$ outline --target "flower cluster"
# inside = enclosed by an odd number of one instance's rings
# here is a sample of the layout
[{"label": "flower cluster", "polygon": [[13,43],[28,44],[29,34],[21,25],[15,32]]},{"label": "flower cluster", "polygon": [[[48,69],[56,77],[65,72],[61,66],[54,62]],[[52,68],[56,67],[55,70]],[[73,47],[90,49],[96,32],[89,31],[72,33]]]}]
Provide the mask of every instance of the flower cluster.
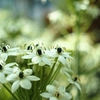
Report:
[{"label": "flower cluster", "polygon": [[[70,55],[70,53],[65,51],[67,50],[63,47],[57,46],[49,48],[44,47],[42,44],[31,44],[29,45],[25,44],[22,48],[21,46],[12,48],[8,45],[4,45],[0,47],[0,82],[7,90],[9,89],[7,85],[8,81],[10,83],[11,87],[11,95],[17,99],[20,100],[33,100],[35,97],[35,100],[42,100],[42,98],[46,98],[50,100],[69,100],[72,98],[71,94],[67,93],[66,86],[61,86],[58,88],[56,88],[53,84],[56,79],[58,74],[60,73],[65,75],[68,79],[69,84],[74,84],[80,89],[81,89],[79,84],[73,80],[72,79],[69,73],[70,70],[71,72],[71,69],[68,63],[69,61],[69,59],[73,59]],[[21,97],[20,95],[21,93]],[[11,59],[12,58],[14,59]],[[26,95],[23,95],[24,94]]]}]

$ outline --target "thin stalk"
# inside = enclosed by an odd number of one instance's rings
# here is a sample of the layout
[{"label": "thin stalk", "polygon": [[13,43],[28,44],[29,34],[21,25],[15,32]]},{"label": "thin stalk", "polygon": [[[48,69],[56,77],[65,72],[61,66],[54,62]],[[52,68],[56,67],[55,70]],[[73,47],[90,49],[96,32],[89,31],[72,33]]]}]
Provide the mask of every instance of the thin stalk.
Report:
[{"label": "thin stalk", "polygon": [[29,100],[29,98],[27,90],[24,91],[26,92],[24,92],[26,96],[25,95],[26,99],[27,100]]},{"label": "thin stalk", "polygon": [[2,84],[4,87],[12,96],[13,97],[17,100],[19,100],[10,90],[5,84]]},{"label": "thin stalk", "polygon": [[[76,36],[76,42],[75,46],[76,52],[75,50],[76,62],[77,69],[76,72],[79,76],[80,74],[80,57],[79,59],[80,55],[79,49],[79,45],[80,39],[79,41],[80,33],[80,15],[77,11],[76,15],[77,19],[76,20],[75,30]],[[79,100],[80,95],[80,91],[78,89],[77,100]]]},{"label": "thin stalk", "polygon": [[50,84],[54,81],[58,74],[61,68],[60,64],[61,65],[60,63],[59,66],[58,65],[55,71],[50,80],[48,83]]},{"label": "thin stalk", "polygon": [[42,76],[42,66],[37,65],[36,67],[35,65],[36,69],[34,73],[36,76],[40,77],[40,81],[40,83],[39,82],[35,81],[34,82],[32,89],[33,87],[33,93],[34,93],[31,100],[33,100],[35,98],[37,100],[38,100],[39,95],[40,91],[40,87],[38,87],[42,85],[40,84],[41,83],[42,83],[42,78],[41,80]]},{"label": "thin stalk", "polygon": [[67,90],[72,84],[70,84],[72,83],[68,84],[68,86],[66,86],[66,92]]},{"label": "thin stalk", "polygon": [[52,78],[54,71],[54,69],[56,65],[58,58],[56,58],[55,62],[52,67],[52,68],[47,77],[47,81],[46,84],[47,85]]},{"label": "thin stalk", "polygon": [[42,82],[43,78],[42,80],[43,74],[43,67],[40,66],[40,87]]}]

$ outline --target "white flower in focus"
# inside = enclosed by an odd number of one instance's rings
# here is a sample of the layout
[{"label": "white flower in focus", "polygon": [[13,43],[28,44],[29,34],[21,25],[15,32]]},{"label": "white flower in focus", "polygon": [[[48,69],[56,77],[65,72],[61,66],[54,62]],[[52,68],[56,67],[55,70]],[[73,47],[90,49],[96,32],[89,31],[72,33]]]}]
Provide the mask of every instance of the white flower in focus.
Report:
[{"label": "white flower in focus", "polygon": [[0,56],[6,61],[9,55],[10,56],[14,56],[18,55],[18,53],[19,47],[12,48],[11,49],[9,45],[8,45],[1,47],[0,54]]},{"label": "white flower in focus", "polygon": [[46,64],[50,66],[51,66],[51,64],[50,59],[49,61],[47,54],[46,56],[45,51],[38,48],[35,52],[33,52],[28,55],[25,55],[21,57],[24,59],[31,59],[33,64],[40,64],[45,65]]},{"label": "white flower in focus", "polygon": [[5,64],[3,60],[0,60],[0,81],[1,83],[5,83],[6,82],[6,78],[5,75],[8,74],[12,73],[13,72],[12,68],[9,67],[16,65],[15,64],[17,63],[13,63]]},{"label": "white flower in focus", "polygon": [[60,47],[54,48],[49,51],[46,51],[47,54],[50,54],[48,56],[56,58],[54,57],[58,57],[58,61],[60,61],[63,65],[67,65],[67,58],[72,59],[72,58],[69,54],[71,53],[65,52],[64,53],[63,48]]},{"label": "white flower in focus", "polygon": [[15,67],[12,74],[8,75],[6,79],[7,79],[7,81],[13,82],[11,89],[13,93],[20,87],[18,86],[20,86],[25,89],[31,89],[32,85],[30,81],[37,81],[41,79],[36,76],[32,75],[32,70],[30,69],[26,69],[23,71],[22,71],[17,67]]},{"label": "white flower in focus", "polygon": [[54,87],[56,86],[51,85],[47,85],[46,89],[47,91],[48,92],[44,92],[40,94],[42,97],[47,98],[50,100],[70,100],[72,97],[69,93],[65,92],[65,87],[62,86],[58,88]]}]

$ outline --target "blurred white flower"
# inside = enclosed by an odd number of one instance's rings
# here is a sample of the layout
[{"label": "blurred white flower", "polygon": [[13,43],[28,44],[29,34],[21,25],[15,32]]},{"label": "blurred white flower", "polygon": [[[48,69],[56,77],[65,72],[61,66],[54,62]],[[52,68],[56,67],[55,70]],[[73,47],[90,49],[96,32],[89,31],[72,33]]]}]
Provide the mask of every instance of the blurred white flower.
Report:
[{"label": "blurred white flower", "polygon": [[20,50],[19,48],[18,53],[22,55],[29,54],[31,53],[29,52],[32,52],[34,48],[35,47],[31,44],[27,45],[27,44],[22,45],[24,46],[20,46]]},{"label": "blurred white flower", "polygon": [[73,58],[69,55],[70,53],[63,51],[63,48],[59,47],[55,48],[54,48],[49,51],[47,51],[45,52],[49,55],[48,56],[56,58],[54,57],[58,57],[58,61],[59,61],[64,65],[68,65],[67,60],[68,58],[71,59]]},{"label": "blurred white flower", "polygon": [[6,61],[9,55],[10,56],[14,56],[18,55],[18,53],[19,47],[12,48],[11,49],[9,45],[4,45],[6,46],[2,46],[0,50],[0,56]]},{"label": "blurred white flower", "polygon": [[0,81],[1,83],[5,83],[6,82],[6,78],[5,75],[8,74],[12,73],[13,72],[12,68],[9,67],[16,65],[15,64],[17,63],[13,63],[5,64],[6,63],[2,60],[0,60]]},{"label": "blurred white flower", "polygon": [[48,92],[44,92],[40,94],[42,97],[47,98],[50,100],[70,100],[72,97],[69,93],[65,92],[65,87],[62,86],[58,88],[54,87],[56,86],[51,85],[47,85],[46,89],[47,91]]},{"label": "blurred white flower", "polygon": [[20,86],[25,89],[31,89],[32,85],[30,81],[37,81],[41,79],[36,76],[32,75],[32,69],[26,69],[23,71],[22,71],[17,67],[16,66],[13,70],[13,73],[9,75],[8,75],[6,79],[8,80],[6,81],[15,82],[13,83],[11,88],[13,93],[20,87],[18,86]]},{"label": "blurred white flower", "polygon": [[79,83],[77,82],[78,78],[79,77],[75,77],[73,80],[71,77],[69,77],[68,82],[75,85],[80,91],[81,89],[81,87]]}]

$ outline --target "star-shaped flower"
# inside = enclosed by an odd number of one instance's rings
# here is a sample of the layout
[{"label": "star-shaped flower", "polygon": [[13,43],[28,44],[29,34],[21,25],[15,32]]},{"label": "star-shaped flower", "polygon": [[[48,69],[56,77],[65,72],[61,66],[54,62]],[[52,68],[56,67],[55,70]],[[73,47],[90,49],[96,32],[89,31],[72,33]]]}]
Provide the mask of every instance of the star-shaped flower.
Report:
[{"label": "star-shaped flower", "polygon": [[51,51],[46,51],[47,54],[50,54],[48,56],[56,58],[54,57],[58,57],[58,61],[60,61],[63,65],[67,65],[67,58],[71,59],[73,58],[69,55],[70,53],[64,51],[63,48],[59,47],[57,47],[50,50]]},{"label": "star-shaped flower", "polygon": [[45,65],[46,64],[50,66],[51,66],[51,64],[50,59],[49,61],[47,54],[46,56],[45,51],[39,48],[37,49],[35,50],[37,51],[29,53],[29,55],[25,55],[21,57],[24,59],[31,59],[32,63],[35,64],[41,64]]},{"label": "star-shaped flower", "polygon": [[13,70],[13,73],[9,75],[8,75],[6,79],[7,79],[7,81],[13,82],[11,89],[13,93],[20,87],[18,86],[20,86],[25,89],[31,89],[32,85],[30,81],[37,81],[41,79],[36,76],[32,75],[32,69],[26,69],[23,71],[22,71],[17,67],[16,66]]},{"label": "star-shaped flower", "polygon": [[40,94],[42,97],[47,98],[50,100],[70,100],[72,97],[69,93],[65,92],[65,87],[62,86],[58,88],[54,87],[56,86],[51,85],[47,85],[46,89],[47,91],[48,92],[44,92]]},{"label": "star-shaped flower", "polygon": [[2,46],[0,52],[0,56],[6,61],[8,57],[9,56],[14,56],[18,55],[18,53],[19,47],[12,48],[11,49],[9,45],[4,45],[6,46]]},{"label": "star-shaped flower", "polygon": [[30,54],[30,52],[32,52],[34,48],[35,47],[31,44],[27,45],[29,44],[24,44],[24,45],[19,47],[18,53],[22,55]]},{"label": "star-shaped flower", "polygon": [[79,77],[75,77],[73,80],[70,76],[68,79],[68,82],[74,85],[80,90],[81,90],[81,87],[79,83],[77,82],[78,78]]},{"label": "star-shaped flower", "polygon": [[12,71],[12,67],[11,69],[10,67],[15,65],[17,63],[13,63],[5,64],[6,63],[2,60],[0,60],[0,81],[1,83],[5,83],[6,82],[6,78],[5,75],[8,74],[12,73],[13,69]]}]

